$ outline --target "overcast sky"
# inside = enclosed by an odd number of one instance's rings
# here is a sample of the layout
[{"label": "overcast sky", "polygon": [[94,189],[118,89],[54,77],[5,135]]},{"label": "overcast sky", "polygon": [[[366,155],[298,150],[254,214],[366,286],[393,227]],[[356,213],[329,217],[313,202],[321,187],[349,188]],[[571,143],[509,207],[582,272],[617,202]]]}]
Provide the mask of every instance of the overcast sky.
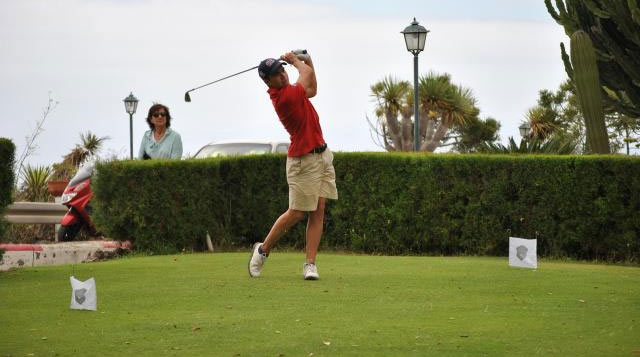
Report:
[{"label": "overcast sky", "polygon": [[[142,134],[148,127],[144,119],[154,101],[168,105],[174,118],[171,127],[182,135],[185,154],[193,154],[208,142],[242,139],[285,140],[289,138],[275,115],[265,87],[255,70],[192,93],[193,103],[184,103],[184,91],[258,64],[262,58],[278,56],[288,50],[305,47],[313,57],[318,79],[318,94],[312,101],[319,114],[326,141],[334,151],[380,151],[372,141],[365,116],[374,114],[369,86],[389,74],[408,81],[413,79],[413,60],[400,33],[415,18],[430,31],[419,65],[421,75],[431,70],[450,73],[454,82],[472,89],[483,117],[493,117],[502,123],[501,138],[516,137],[525,112],[535,104],[539,89],[555,89],[566,78],[559,52],[559,42],[567,40],[562,28],[549,17],[542,0],[408,0],[400,1],[360,0],[350,1],[328,0],[172,0],[0,0],[0,100],[2,104],[0,136],[14,139],[18,157],[46,105],[49,91],[59,105],[47,120],[38,142],[39,150],[28,163],[45,166],[59,161],[79,140],[79,133],[88,131],[112,138],[105,143],[104,155],[129,156],[129,120],[122,101],[131,91],[140,101],[133,125],[134,156],[138,150]],[[289,68],[293,81],[298,75]]]}]

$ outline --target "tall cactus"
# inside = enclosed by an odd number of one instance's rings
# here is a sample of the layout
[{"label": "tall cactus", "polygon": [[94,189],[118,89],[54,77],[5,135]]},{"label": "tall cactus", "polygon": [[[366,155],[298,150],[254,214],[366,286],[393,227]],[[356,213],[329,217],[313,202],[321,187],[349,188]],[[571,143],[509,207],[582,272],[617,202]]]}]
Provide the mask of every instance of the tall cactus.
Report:
[{"label": "tall cactus", "polygon": [[571,35],[571,58],[573,69],[574,81],[586,126],[587,141],[593,153],[604,154],[610,154],[607,129],[605,125],[601,87],[595,52],[592,42],[589,36],[586,32],[580,30]]},{"label": "tall cactus", "polygon": [[[566,33],[569,37],[578,30],[583,30],[590,36],[596,51],[596,58],[601,80],[603,97],[607,110],[619,112],[634,118],[640,118],[640,9],[638,5],[640,0],[544,0],[545,4],[550,15],[556,22],[564,27]],[[572,69],[570,64],[565,60],[566,54],[562,45],[562,54],[567,72],[572,79]]]}]

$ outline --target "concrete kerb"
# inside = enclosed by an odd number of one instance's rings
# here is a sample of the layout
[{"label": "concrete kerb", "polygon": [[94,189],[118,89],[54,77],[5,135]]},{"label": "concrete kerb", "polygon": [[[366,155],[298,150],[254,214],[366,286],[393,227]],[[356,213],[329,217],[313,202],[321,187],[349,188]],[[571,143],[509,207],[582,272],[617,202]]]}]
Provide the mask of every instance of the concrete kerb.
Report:
[{"label": "concrete kerb", "polygon": [[0,244],[0,249],[5,251],[2,259],[0,262],[0,271],[5,271],[14,268],[30,266],[73,264],[94,261],[108,258],[117,254],[122,250],[131,250],[131,243],[127,241],[123,242],[113,241],[80,241],[78,242],[69,242],[49,244]]}]

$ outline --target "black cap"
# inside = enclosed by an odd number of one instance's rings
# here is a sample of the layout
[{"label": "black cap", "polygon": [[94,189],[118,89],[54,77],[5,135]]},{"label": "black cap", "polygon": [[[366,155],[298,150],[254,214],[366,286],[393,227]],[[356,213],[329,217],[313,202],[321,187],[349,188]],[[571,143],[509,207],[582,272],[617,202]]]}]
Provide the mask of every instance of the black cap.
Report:
[{"label": "black cap", "polygon": [[280,68],[287,63],[271,58],[264,59],[266,60],[261,61],[258,67],[258,72],[260,77],[264,80],[276,73],[277,73]]}]

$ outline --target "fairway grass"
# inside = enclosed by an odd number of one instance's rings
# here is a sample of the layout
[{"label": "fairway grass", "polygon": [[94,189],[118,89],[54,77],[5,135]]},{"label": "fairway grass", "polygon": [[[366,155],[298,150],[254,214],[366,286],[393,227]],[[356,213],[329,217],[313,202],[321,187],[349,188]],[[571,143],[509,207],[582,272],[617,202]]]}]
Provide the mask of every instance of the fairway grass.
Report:
[{"label": "fairway grass", "polygon": [[[506,258],[450,257],[391,257],[331,254],[321,254],[318,261],[320,281],[302,280],[302,253],[276,253],[270,257],[260,278],[250,279],[247,272],[248,253],[193,254],[145,257],[130,257],[99,263],[18,269],[0,274],[0,356],[115,356],[132,355],[155,356],[323,356],[487,355],[630,356],[640,352],[640,268],[632,267],[541,261],[537,270],[509,268]],[[81,281],[95,276],[98,296],[98,312],[69,310],[71,292],[69,277],[74,272]]]}]

